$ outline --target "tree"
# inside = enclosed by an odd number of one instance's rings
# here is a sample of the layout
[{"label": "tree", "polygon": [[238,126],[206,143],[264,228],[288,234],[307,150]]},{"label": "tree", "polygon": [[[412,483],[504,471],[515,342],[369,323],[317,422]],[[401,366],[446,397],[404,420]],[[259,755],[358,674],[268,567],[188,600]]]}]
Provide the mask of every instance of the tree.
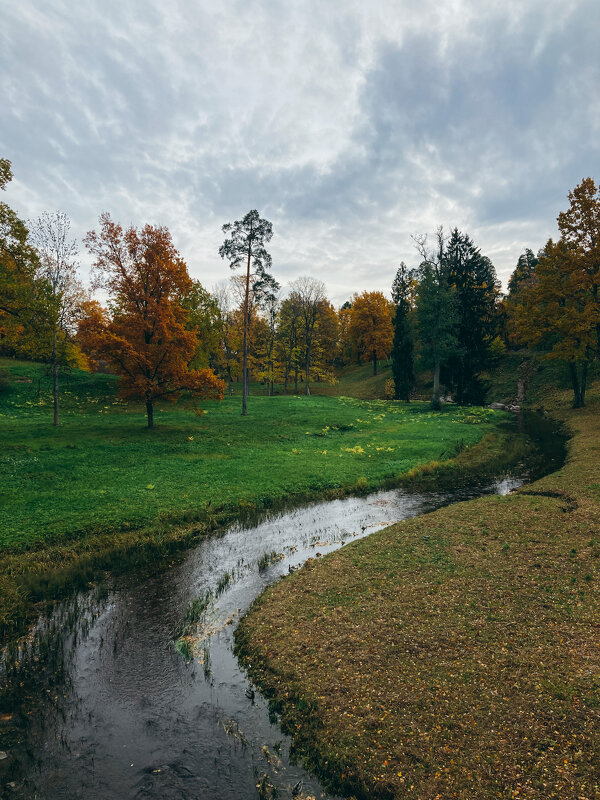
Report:
[{"label": "tree", "polygon": [[496,306],[499,290],[495,270],[490,260],[481,254],[468,235],[453,228],[443,252],[444,269],[448,282],[454,289],[455,307],[457,318],[457,329],[456,334],[459,348],[447,363],[449,383],[455,387],[457,402],[483,402],[485,391],[479,374],[489,365],[489,347],[496,334]]},{"label": "tree", "polygon": [[198,345],[197,331],[186,327],[190,312],[181,304],[194,289],[185,264],[173,244],[167,228],[147,225],[139,231],[133,226],[125,230],[105,213],[100,218],[100,232],[90,231],[83,240],[94,257],[94,287],[106,289],[110,297],[110,317],[96,311],[80,324],[80,335],[90,351],[104,358],[115,367],[121,378],[120,392],[126,398],[144,401],[146,408],[148,427],[153,428],[153,404],[160,399],[177,400],[184,391],[195,400],[204,397],[223,399],[224,385],[209,368],[193,369],[189,365]]},{"label": "tree", "polygon": [[238,335],[238,327],[236,323],[231,294],[229,285],[219,285],[215,288],[214,295],[219,311],[220,322],[219,327],[220,333],[219,346],[217,350],[217,361],[219,369],[227,375],[228,387],[228,393],[231,397],[233,390],[233,372],[237,366],[241,349],[241,341]]},{"label": "tree", "polygon": [[319,303],[318,315],[313,337],[313,342],[311,348],[311,377],[319,381],[323,381],[333,384],[337,381],[334,368],[339,342],[339,323],[338,316],[333,305],[325,298]]},{"label": "tree", "polygon": [[298,296],[292,292],[288,297],[284,299],[281,305],[279,316],[279,325],[277,339],[277,348],[279,360],[283,363],[284,391],[287,395],[290,376],[294,371],[294,390],[298,391],[298,377],[300,361],[299,336],[301,313],[300,305]]},{"label": "tree", "polygon": [[396,274],[392,287],[392,299],[395,305],[394,322],[394,334],[392,350],[392,369],[394,381],[394,390],[395,398],[410,402],[410,393],[414,385],[414,351],[412,330],[410,315],[412,309],[415,281],[414,273],[402,262]]},{"label": "tree", "polygon": [[274,295],[266,301],[263,316],[259,319],[258,351],[257,355],[261,362],[262,368],[259,373],[259,378],[266,383],[269,396],[273,395],[275,378],[280,376],[275,354],[275,349],[277,334],[277,325],[279,317],[280,300]]},{"label": "tree", "polygon": [[574,268],[578,273],[580,284],[591,296],[593,305],[596,309],[596,318],[593,324],[596,335],[596,353],[600,356],[600,316],[597,310],[600,292],[600,185],[596,186],[592,178],[587,177],[569,193],[570,207],[567,211],[559,213],[557,220],[562,239],[570,246],[570,255]]},{"label": "tree", "polygon": [[50,359],[52,370],[54,425],[59,426],[59,406],[58,383],[59,366],[69,362],[69,339],[75,331],[85,296],[83,288],[77,277],[77,244],[70,236],[70,221],[66,214],[59,212],[52,214],[46,212],[31,225],[31,240],[37,251],[39,260],[36,276],[44,280],[50,288],[53,301],[53,313],[49,322],[50,332]]},{"label": "tree", "polygon": [[[6,203],[0,201],[0,342],[3,352],[9,352],[35,345],[36,334],[46,329],[48,319],[52,312],[53,302],[49,287],[45,281],[36,279],[36,273],[39,265],[37,253],[30,241],[27,226]],[[11,163],[5,159],[0,159],[0,189],[4,190],[12,178]]]},{"label": "tree", "polygon": [[519,256],[516,267],[511,276],[508,283],[508,297],[511,302],[517,297],[522,287],[528,285],[531,281],[533,277],[537,263],[542,252],[536,257],[530,248],[526,248],[523,253]]},{"label": "tree", "polygon": [[312,348],[316,325],[323,310],[323,303],[326,299],[326,290],[325,285],[322,281],[309,277],[300,277],[291,283],[292,292],[295,296],[297,304],[300,310],[301,334],[303,340],[305,375],[305,394],[310,396],[310,372]]},{"label": "tree", "polygon": [[561,359],[567,364],[573,390],[573,404],[575,408],[584,406],[589,365],[600,353],[600,190],[591,178],[586,178],[569,193],[570,208],[559,214],[557,220],[561,238],[558,242],[549,241],[539,259],[529,283],[521,289],[517,301],[511,309],[510,320],[513,326],[513,336],[518,341],[549,348],[547,357]]},{"label": "tree", "polygon": [[351,310],[351,303],[347,300],[340,308],[338,312],[338,344],[336,350],[336,356],[338,360],[338,364],[342,367],[351,362],[352,358],[353,343],[349,333],[350,328]]},{"label": "tree", "polygon": [[393,338],[393,331],[390,304],[382,292],[375,291],[371,292],[366,291],[359,295],[355,294],[352,301],[349,332],[358,350],[373,361],[373,375],[377,375],[377,359],[386,357],[392,348]]},{"label": "tree", "polygon": [[190,292],[181,298],[181,304],[188,312],[188,317],[186,323],[186,328],[195,331],[198,338],[198,345],[191,359],[190,366],[196,368],[213,366],[212,360],[220,347],[222,320],[218,300],[205,289],[199,281],[194,281]]},{"label": "tree", "polygon": [[600,310],[591,290],[589,277],[582,268],[574,247],[562,239],[557,242],[549,241],[535,269],[535,280],[520,292],[519,301],[509,310],[513,337],[520,342],[535,346],[543,343],[551,348],[546,357],[563,360],[567,366],[573,390],[573,407],[578,408],[584,406],[589,364],[597,346],[596,327],[600,314]]},{"label": "tree", "polygon": [[231,269],[236,269],[245,264],[246,268],[244,303],[243,361],[242,372],[242,415],[247,416],[248,376],[248,342],[249,302],[252,277],[252,291],[259,301],[272,297],[279,286],[268,271],[272,264],[272,260],[264,245],[271,240],[273,234],[271,222],[261,218],[256,210],[251,210],[240,220],[222,225],[223,232],[230,235],[219,249],[220,256],[229,261]]},{"label": "tree", "polygon": [[444,248],[445,242],[442,227],[436,231],[436,247],[434,251],[428,248],[426,235],[415,238],[417,248],[423,259],[419,267],[419,281],[416,298],[416,309],[422,360],[424,365],[433,369],[433,392],[431,402],[431,407],[438,410],[441,406],[440,393],[440,378],[441,368],[460,352],[456,333],[457,327],[457,318],[455,302],[455,291],[449,283],[444,256]]}]

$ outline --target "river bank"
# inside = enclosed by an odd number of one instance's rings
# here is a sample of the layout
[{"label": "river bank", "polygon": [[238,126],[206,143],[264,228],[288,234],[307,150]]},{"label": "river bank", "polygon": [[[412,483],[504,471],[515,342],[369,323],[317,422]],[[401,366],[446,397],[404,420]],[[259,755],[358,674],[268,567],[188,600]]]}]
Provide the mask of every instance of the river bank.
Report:
[{"label": "river bank", "polygon": [[303,789],[296,797],[335,800],[295,760],[291,739],[284,735],[264,699],[249,686],[247,676],[233,653],[233,628],[239,616],[269,584],[306,563],[399,520],[488,492],[506,492],[526,479],[526,475],[516,475],[490,484],[436,492],[396,489],[307,505],[284,513],[275,513],[256,525],[234,525],[154,569],[133,570],[54,605],[38,621],[28,637],[4,651],[0,664],[0,748],[7,756],[0,760],[0,797],[30,799],[55,796],[59,784],[61,796],[105,800],[141,797],[162,800],[209,796],[215,800],[246,800],[288,798],[301,781]]},{"label": "river bank", "polygon": [[600,608],[600,479],[598,461],[600,431],[598,394],[591,394],[587,409],[571,411],[566,396],[556,393],[551,415],[565,424],[572,434],[567,461],[561,469],[507,497],[488,497],[444,508],[431,514],[396,525],[310,565],[268,589],[241,622],[236,634],[237,648],[252,677],[278,709],[308,767],[316,771],[331,789],[361,798],[550,798],[580,800],[600,796],[600,648],[596,637]]},{"label": "river bank", "polygon": [[35,604],[87,586],[105,571],[117,572],[161,560],[235,519],[254,518],[267,511],[289,507],[308,500],[328,499],[382,488],[419,464],[452,460],[457,453],[486,439],[482,459],[495,459],[511,434],[498,429],[506,415],[484,409],[451,407],[440,414],[431,412],[425,403],[410,404],[339,397],[252,397],[249,417],[240,417],[239,398],[227,398],[198,417],[178,406],[157,407],[155,430],[145,430],[143,409],[119,401],[115,377],[74,370],[62,389],[63,424],[54,429],[49,414],[51,402],[43,365],[3,359],[10,366],[12,383],[0,396],[0,420],[2,484],[0,488],[0,637],[21,632],[40,610]]}]

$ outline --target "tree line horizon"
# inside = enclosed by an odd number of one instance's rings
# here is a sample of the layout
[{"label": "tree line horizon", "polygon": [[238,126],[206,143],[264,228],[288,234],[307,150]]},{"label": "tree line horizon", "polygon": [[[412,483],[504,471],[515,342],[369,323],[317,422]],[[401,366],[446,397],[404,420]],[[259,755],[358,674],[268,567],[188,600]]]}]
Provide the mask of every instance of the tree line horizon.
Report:
[{"label": "tree line horizon", "polygon": [[[166,226],[121,227],[107,212],[100,215],[98,229],[89,231],[82,241],[93,258],[91,291],[84,288],[78,276],[78,245],[70,234],[70,221],[64,213],[47,213],[27,225],[6,203],[0,203],[0,355],[45,361],[51,366],[55,425],[59,425],[59,373],[74,366],[92,370],[102,367],[118,374],[121,397],[145,404],[148,427],[153,427],[155,402],[182,398],[197,410],[200,399],[220,400],[237,380],[242,384],[242,416],[247,414],[250,380],[264,384],[271,395],[276,388],[309,394],[313,382],[335,382],[337,369],[371,361],[375,375],[379,359],[391,358],[393,381],[386,383],[386,396],[410,403],[417,370],[432,372],[431,407],[440,409],[443,394],[461,404],[482,404],[485,400],[487,374],[508,350],[526,346],[564,362],[571,382],[574,407],[583,407],[590,366],[600,355],[600,187],[587,177],[568,194],[569,208],[558,215],[559,240],[550,240],[535,253],[528,247],[520,254],[504,295],[493,265],[467,234],[455,228],[413,237],[418,263],[412,268],[401,262],[391,282],[391,301],[380,290],[357,292],[337,309],[327,297],[325,283],[307,275],[292,281],[285,297],[272,271],[272,259],[267,247],[274,234],[272,224],[255,210],[221,227],[225,237],[218,253],[232,271],[231,279],[211,292],[192,278]],[[11,162],[0,158],[0,189],[12,179]],[[108,295],[104,307],[91,294],[101,287]]]}]

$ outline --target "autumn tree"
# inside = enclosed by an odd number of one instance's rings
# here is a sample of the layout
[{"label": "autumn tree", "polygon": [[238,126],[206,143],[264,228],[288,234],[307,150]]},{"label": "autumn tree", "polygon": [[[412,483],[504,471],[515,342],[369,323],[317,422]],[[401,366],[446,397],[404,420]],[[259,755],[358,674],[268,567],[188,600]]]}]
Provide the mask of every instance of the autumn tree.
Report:
[{"label": "autumn tree", "polygon": [[214,367],[213,362],[220,347],[222,318],[217,298],[204,288],[199,281],[193,281],[192,289],[181,298],[181,304],[188,312],[188,317],[186,323],[186,328],[195,331],[198,339],[198,344],[189,365],[194,368]]},{"label": "autumn tree", "polygon": [[576,272],[581,289],[591,296],[590,311],[596,336],[596,353],[600,356],[600,316],[598,312],[598,303],[600,295],[600,183],[597,187],[592,178],[587,177],[567,195],[571,204],[567,211],[559,213],[557,220],[561,237],[569,246],[573,268]]},{"label": "autumn tree", "polygon": [[373,375],[377,375],[377,359],[386,357],[391,351],[393,340],[393,331],[390,304],[381,291],[366,292],[366,291],[359,295],[355,294],[352,301],[350,320],[349,333],[358,351],[373,361]]},{"label": "autumn tree", "polygon": [[326,299],[326,291],[325,284],[320,280],[305,276],[297,279],[290,284],[292,292],[295,296],[297,304],[300,310],[300,330],[304,354],[305,393],[310,395],[310,373],[312,350],[316,326],[323,309],[323,303]]},{"label": "autumn tree", "polygon": [[256,376],[266,384],[269,397],[273,394],[275,380],[280,377],[280,371],[276,356],[276,345],[278,326],[280,302],[278,297],[272,296],[265,302],[262,315],[259,321],[257,341],[257,355],[262,367]]},{"label": "autumn tree", "polygon": [[246,269],[243,318],[244,322],[243,339],[242,392],[242,415],[247,415],[248,377],[248,344],[249,304],[251,287],[254,294],[260,301],[274,295],[279,286],[269,272],[272,264],[272,260],[264,245],[271,240],[273,234],[272,225],[269,221],[261,218],[256,210],[251,210],[240,220],[225,224],[222,229],[225,234],[230,234],[219,249],[220,256],[228,261],[232,270],[245,266]]},{"label": "autumn tree", "polygon": [[535,268],[543,252],[541,250],[537,257],[530,248],[526,248],[519,257],[515,268],[508,282],[508,297],[510,301],[514,301],[520,292],[521,288],[530,284],[534,276]]},{"label": "autumn tree", "polygon": [[194,369],[189,366],[198,345],[197,331],[186,327],[190,313],[182,304],[194,288],[185,263],[173,245],[169,231],[164,227],[146,226],[139,231],[133,226],[125,230],[107,214],[100,216],[100,230],[88,232],[84,241],[94,258],[94,287],[106,290],[110,296],[109,316],[94,312],[80,324],[80,334],[87,347],[114,366],[121,378],[120,391],[125,398],[144,401],[146,408],[148,427],[153,428],[153,411],[155,402],[160,399],[177,400],[184,391],[196,401],[203,397],[218,399],[223,398],[224,384],[209,368]]},{"label": "autumn tree", "polygon": [[313,379],[333,384],[337,381],[334,368],[339,342],[339,322],[337,313],[329,300],[323,299],[320,303],[319,311],[313,338],[311,358],[311,375]]},{"label": "autumn tree", "polygon": [[77,277],[78,261],[78,250],[76,242],[70,235],[70,221],[67,215],[61,212],[51,213],[47,212],[31,224],[31,241],[38,253],[39,265],[36,271],[36,277],[44,280],[50,288],[53,302],[48,322],[49,332],[49,359],[51,364],[53,393],[54,425],[59,426],[59,398],[58,385],[59,367],[68,364],[72,351],[72,336],[75,332],[85,297],[83,286]]},{"label": "autumn tree", "polygon": [[352,361],[352,351],[353,347],[352,340],[350,336],[351,302],[345,301],[338,311],[338,341],[336,351],[336,356],[337,362],[340,366],[344,366]]},{"label": "autumn tree", "polygon": [[394,382],[395,398],[410,402],[410,393],[414,385],[414,357],[413,332],[410,318],[416,281],[413,271],[402,262],[396,274],[392,287],[392,299],[395,306],[394,317],[394,333],[392,351],[392,369]]},{"label": "autumn tree", "polygon": [[[37,253],[30,240],[28,228],[8,204],[0,201],[0,346],[3,352],[14,352],[24,349],[35,349],[36,338],[47,330],[49,319],[53,312],[53,300],[49,286],[45,281],[37,279],[36,275],[39,264]],[[4,190],[12,178],[11,163],[5,159],[0,159],[0,189]]]},{"label": "autumn tree", "polygon": [[301,315],[301,310],[298,296],[293,292],[282,301],[280,310],[276,346],[278,357],[283,366],[283,374],[284,392],[287,394],[290,377],[294,375],[294,390],[298,391],[298,379],[301,355],[299,344]]},{"label": "autumn tree", "polygon": [[586,178],[569,194],[570,208],[558,215],[558,223],[561,239],[557,242],[549,241],[537,263],[531,281],[520,291],[518,301],[511,310],[513,334],[517,341],[550,348],[546,357],[564,360],[567,366],[572,386],[574,408],[584,405],[590,363],[600,355],[600,190],[591,178]]},{"label": "autumn tree", "polygon": [[566,363],[573,391],[573,407],[584,407],[589,365],[597,349],[596,326],[600,312],[589,283],[572,246],[563,240],[556,242],[549,240],[545,248],[545,253],[536,265],[535,280],[520,293],[519,300],[510,310],[510,318],[514,338],[519,342],[533,346],[550,345],[547,357],[561,360]]},{"label": "autumn tree", "polygon": [[219,371],[227,376],[228,388],[228,393],[231,397],[233,391],[233,373],[238,365],[242,342],[239,334],[241,327],[237,325],[235,312],[233,305],[232,294],[228,285],[218,285],[213,293],[219,312],[219,344],[216,355]]}]

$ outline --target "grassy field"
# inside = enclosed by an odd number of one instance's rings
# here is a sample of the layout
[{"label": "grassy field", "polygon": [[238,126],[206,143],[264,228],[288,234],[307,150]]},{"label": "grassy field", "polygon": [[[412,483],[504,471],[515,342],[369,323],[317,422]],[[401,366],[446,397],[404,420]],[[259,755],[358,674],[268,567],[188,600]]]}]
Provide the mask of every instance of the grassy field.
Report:
[{"label": "grassy field", "polygon": [[0,489],[0,547],[15,548],[76,536],[91,530],[142,526],[167,514],[173,521],[188,521],[197,510],[210,508],[213,513],[250,503],[260,507],[296,495],[336,488],[352,488],[359,480],[366,488],[408,470],[416,464],[451,455],[460,444],[471,445],[492,429],[499,416],[482,409],[450,408],[443,413],[431,413],[426,406],[320,397],[251,397],[249,417],[241,418],[239,398],[227,398],[220,404],[210,403],[201,418],[177,406],[164,405],[156,412],[156,430],[146,430],[142,410],[126,406],[115,397],[116,381],[109,376],[75,372],[64,389],[62,424],[57,430],[51,425],[49,393],[37,389],[37,378],[45,371],[41,365],[19,364],[11,368],[16,380],[0,400],[0,429],[3,445],[0,461],[3,477]]},{"label": "grassy field", "polygon": [[495,430],[504,415],[481,409],[449,408],[442,413],[431,413],[425,405],[362,400],[343,397],[250,396],[248,418],[241,417],[239,397],[208,404],[201,418],[177,405],[163,405],[155,413],[155,430],[147,430],[142,408],[123,404],[116,396],[117,380],[112,376],[75,371],[61,383],[62,426],[52,427],[50,387],[44,365],[2,360],[0,367],[11,371],[11,386],[0,394],[0,466],[3,478],[0,488],[0,588],[4,593],[0,614],[0,627],[12,624],[29,600],[55,595],[62,586],[89,580],[99,568],[162,552],[240,514],[313,497],[335,495],[377,487],[421,463],[448,458]]},{"label": "grassy field", "polygon": [[252,678],[274,699],[307,762],[338,789],[361,798],[479,799],[510,798],[589,800],[600,795],[600,498],[600,396],[591,392],[587,410],[571,411],[569,392],[555,392],[553,415],[564,420],[573,434],[565,467],[514,494],[455,505],[390,528],[313,563],[267,590],[238,628],[237,643]]}]

